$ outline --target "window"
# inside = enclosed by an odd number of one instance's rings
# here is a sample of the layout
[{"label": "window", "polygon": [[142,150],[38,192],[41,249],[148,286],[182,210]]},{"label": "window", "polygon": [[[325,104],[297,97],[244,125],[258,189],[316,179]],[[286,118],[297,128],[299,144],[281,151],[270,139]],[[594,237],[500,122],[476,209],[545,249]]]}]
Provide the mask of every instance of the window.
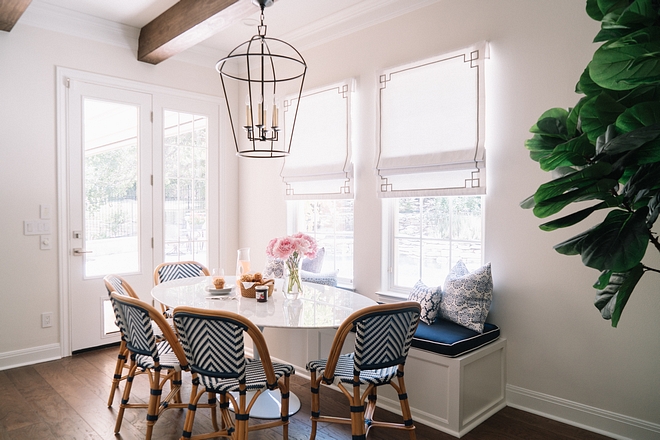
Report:
[{"label": "window", "polygon": [[401,198],[390,200],[391,218],[390,232],[392,255],[390,290],[408,291],[420,279],[430,286],[442,285],[451,268],[458,260],[462,260],[470,268],[480,267],[482,260],[482,216],[482,196],[455,196],[453,197],[425,197]]},{"label": "window", "polygon": [[352,285],[353,277],[353,261],[354,225],[353,221],[354,203],[353,199],[340,199],[336,200],[302,200],[289,202],[290,217],[293,221],[291,225],[292,230],[307,233],[316,239],[319,247],[325,247],[325,255],[321,272],[325,273],[337,271],[338,283],[346,285]]},{"label": "window", "polygon": [[170,110],[164,110],[164,194],[165,256],[164,261],[169,262],[194,260],[208,266],[207,182],[207,169],[208,117]]},{"label": "window", "polygon": [[383,71],[379,78],[379,145],[376,170],[380,178],[379,197],[392,199],[383,206],[389,207],[388,224],[384,229],[389,249],[382,263],[388,274],[385,291],[407,293],[419,279],[429,286],[442,285],[449,271],[459,259],[472,269],[481,265],[483,249],[483,195],[486,191],[484,131],[485,123],[484,86],[484,61],[487,57],[487,45],[482,43],[458,51]]}]

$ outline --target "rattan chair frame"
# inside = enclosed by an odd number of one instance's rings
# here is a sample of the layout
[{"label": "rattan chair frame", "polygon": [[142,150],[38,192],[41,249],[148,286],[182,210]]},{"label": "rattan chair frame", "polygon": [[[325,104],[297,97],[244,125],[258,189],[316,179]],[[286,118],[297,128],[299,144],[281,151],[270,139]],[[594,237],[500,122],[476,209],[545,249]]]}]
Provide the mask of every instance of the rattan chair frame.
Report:
[{"label": "rattan chair frame", "polygon": [[348,387],[338,381],[337,386],[346,397],[351,408],[351,418],[320,416],[320,393],[321,385],[333,385],[335,377],[335,371],[347,335],[354,329],[355,323],[367,315],[393,313],[408,309],[421,310],[419,303],[410,301],[391,304],[384,304],[371,306],[355,312],[346,319],[340,326],[335,335],[322,376],[318,376],[315,370],[310,371],[311,395],[311,419],[312,429],[309,440],[315,440],[318,422],[346,424],[351,424],[352,440],[362,440],[366,439],[370,429],[375,427],[399,429],[408,431],[411,440],[415,440],[416,436],[404,380],[404,362],[397,365],[396,384],[393,380],[388,383],[396,390],[399,398],[403,419],[403,423],[397,423],[377,421],[373,420],[377,399],[377,387],[382,385],[369,384],[362,393],[358,376],[353,376],[353,387]]},{"label": "rattan chair frame", "polygon": [[[201,272],[206,276],[210,276],[210,272],[204,265],[200,263],[195,261],[189,260],[190,261],[167,262],[162,263],[155,267],[153,275],[154,285],[157,285],[161,283],[160,277],[159,275],[160,269],[167,266],[189,264],[198,266]],[[161,311],[165,314],[169,309],[164,305],[160,303]]]},{"label": "rattan chair frame", "polygon": [[[119,348],[112,382],[107,404],[111,408],[114,400],[115,392],[119,387],[120,382],[126,380],[127,376],[128,375],[122,374],[124,369],[128,369],[127,359],[129,355],[129,353],[126,347],[126,343],[122,335]],[[132,287],[120,276],[112,274],[108,274],[103,278],[109,297],[111,293],[116,291],[115,287],[110,280],[114,278],[119,280],[128,296],[139,300],[139,297]]]},{"label": "rattan chair frame", "polygon": [[[124,296],[113,292],[111,297],[114,301],[136,307],[146,312],[162,333],[162,337],[170,346],[181,366],[181,370],[173,369],[166,370],[165,374],[161,374],[161,366],[158,360],[154,359],[154,366],[142,372],[149,376],[150,392],[148,403],[129,403],[133,381],[138,372],[138,365],[136,361],[135,353],[131,353],[129,371],[115,425],[115,435],[120,432],[125,409],[142,408],[147,408],[147,427],[145,439],[150,440],[152,436],[154,426],[163,411],[174,408],[184,409],[190,407],[187,402],[183,403],[181,397],[182,371],[188,371],[188,365],[184,352],[174,331],[161,313],[150,305],[138,299]],[[214,394],[208,393],[208,403],[198,405],[211,410],[212,422],[215,429],[219,429],[217,424],[216,399]],[[162,397],[163,385],[170,381],[170,390],[166,397]]]},{"label": "rattan chair frame", "polygon": [[[244,328],[244,332],[250,337],[259,356],[268,384],[273,384],[272,389],[279,389],[281,396],[281,409],[280,420],[249,425],[249,412],[257,399],[265,390],[257,390],[250,400],[247,399],[247,386],[243,384],[239,385],[239,395],[237,400],[231,393],[220,393],[221,429],[214,432],[192,436],[197,403],[202,395],[207,391],[204,386],[200,391],[198,374],[192,371],[193,383],[190,398],[190,408],[186,415],[183,434],[180,440],[197,440],[225,436],[238,440],[247,440],[249,432],[282,426],[284,440],[288,439],[289,411],[289,396],[290,382],[289,375],[285,375],[277,380],[264,336],[257,326],[248,319],[232,312],[180,306],[174,309],[173,314],[175,326],[177,326],[177,316],[184,315],[196,315],[200,317],[223,320],[233,322]],[[236,417],[232,417],[228,407],[231,402]]]}]

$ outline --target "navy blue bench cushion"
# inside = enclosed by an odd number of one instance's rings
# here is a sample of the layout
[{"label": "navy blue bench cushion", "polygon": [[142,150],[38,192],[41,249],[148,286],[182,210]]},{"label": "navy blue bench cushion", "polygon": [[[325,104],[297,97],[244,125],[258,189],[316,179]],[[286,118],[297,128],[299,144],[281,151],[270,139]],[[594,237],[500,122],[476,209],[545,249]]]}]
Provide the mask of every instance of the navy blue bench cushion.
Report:
[{"label": "navy blue bench cushion", "polygon": [[412,341],[412,347],[418,348],[450,357],[456,357],[481,347],[498,339],[500,335],[500,329],[496,325],[489,323],[485,323],[483,333],[479,333],[450,321],[438,317],[430,326],[420,321],[416,332]]}]

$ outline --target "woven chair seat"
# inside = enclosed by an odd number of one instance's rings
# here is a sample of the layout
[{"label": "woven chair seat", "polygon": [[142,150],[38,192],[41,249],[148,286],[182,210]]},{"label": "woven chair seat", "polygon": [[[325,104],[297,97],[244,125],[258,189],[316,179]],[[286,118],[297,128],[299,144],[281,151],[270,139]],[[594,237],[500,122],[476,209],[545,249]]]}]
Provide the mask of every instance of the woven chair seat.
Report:
[{"label": "woven chair seat", "polygon": [[[388,368],[360,371],[360,384],[365,385],[372,384],[377,386],[387,384],[396,376],[397,370],[397,366],[393,366]],[[354,376],[354,353],[349,353],[339,357],[334,376],[335,378],[344,383],[352,384]],[[323,376],[327,360],[320,360],[310,361],[306,366],[307,371],[315,371],[318,376]]]},{"label": "woven chair seat", "polygon": [[[262,364],[259,360],[246,359],[246,389],[255,391],[264,389],[268,386]],[[222,379],[200,374],[200,383],[206,387],[208,391],[218,392],[230,392],[239,391],[239,383],[238,379],[232,378]],[[286,375],[296,374],[293,366],[274,362],[273,367],[277,380]]]},{"label": "woven chair seat", "polygon": [[[162,368],[169,369],[173,369],[176,371],[181,371],[181,367],[176,355],[170,345],[166,340],[164,340],[157,343],[159,356],[160,366]],[[136,362],[139,368],[146,369],[154,368],[155,365],[154,360],[151,356],[136,354]]]}]

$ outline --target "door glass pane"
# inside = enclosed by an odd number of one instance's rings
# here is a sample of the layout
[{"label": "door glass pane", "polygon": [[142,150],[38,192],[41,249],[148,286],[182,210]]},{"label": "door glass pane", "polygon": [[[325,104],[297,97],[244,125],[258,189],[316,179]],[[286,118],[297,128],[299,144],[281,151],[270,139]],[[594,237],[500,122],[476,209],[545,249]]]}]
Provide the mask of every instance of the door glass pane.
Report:
[{"label": "door glass pane", "polygon": [[207,200],[207,173],[208,117],[167,110],[164,113],[164,229],[165,261],[182,261],[193,260],[208,265]]},{"label": "door glass pane", "polygon": [[110,300],[103,300],[103,334],[107,335],[119,332],[120,331],[119,327],[115,324],[115,316],[113,308]]},{"label": "door glass pane", "polygon": [[138,157],[138,106],[88,98],[83,99],[84,174],[85,250],[85,277],[101,276],[110,273],[133,273],[139,271],[138,234],[138,201],[137,197]]}]

